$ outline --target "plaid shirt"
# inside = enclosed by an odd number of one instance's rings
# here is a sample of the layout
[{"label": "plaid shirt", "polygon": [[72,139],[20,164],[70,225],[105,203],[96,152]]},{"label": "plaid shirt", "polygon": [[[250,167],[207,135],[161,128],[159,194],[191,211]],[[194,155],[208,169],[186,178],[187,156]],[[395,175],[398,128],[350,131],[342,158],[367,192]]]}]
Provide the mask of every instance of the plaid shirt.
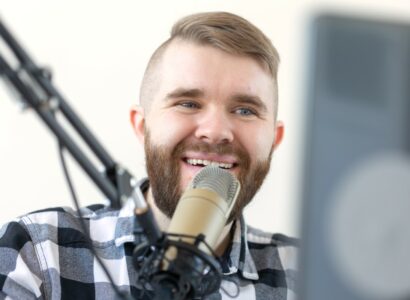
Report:
[{"label": "plaid shirt", "polygon": [[[89,247],[79,224],[77,213],[69,208],[53,208],[32,213],[4,225],[0,231],[0,299],[115,299],[116,296],[106,276],[88,248]],[[297,250],[295,240],[281,235],[274,235],[246,226],[242,218],[235,222],[233,241],[223,257],[223,278],[221,290],[205,299],[233,299],[225,293],[236,294],[239,285],[239,295],[236,299],[256,300],[277,299],[294,299],[295,295],[296,264]],[[131,293],[137,300],[141,294],[135,283],[137,274],[132,264],[132,252],[134,244],[145,239],[143,235],[134,237],[133,230],[134,219],[132,202],[128,202],[120,211],[111,210],[103,205],[90,206],[82,210],[83,215],[96,251],[107,267],[114,280],[114,284],[123,292]]]}]

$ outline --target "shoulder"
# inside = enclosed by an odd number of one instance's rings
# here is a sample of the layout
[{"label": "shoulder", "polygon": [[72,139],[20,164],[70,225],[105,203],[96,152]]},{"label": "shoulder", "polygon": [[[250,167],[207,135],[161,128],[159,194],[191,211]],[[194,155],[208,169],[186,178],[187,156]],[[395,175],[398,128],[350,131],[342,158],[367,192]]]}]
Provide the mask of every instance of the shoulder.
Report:
[{"label": "shoulder", "polygon": [[26,230],[23,224],[20,223],[18,219],[10,222],[3,225],[0,230],[0,248],[5,249],[12,249],[18,252],[27,242],[31,241],[31,237]]},{"label": "shoulder", "polygon": [[[19,217],[8,223],[4,224],[0,230],[0,238],[2,242],[7,241],[9,244],[11,237],[15,244],[23,243],[21,241],[31,241],[34,243],[43,241],[47,239],[53,240],[57,239],[58,230],[62,228],[67,228],[78,229],[79,225],[78,220],[79,216],[78,212],[68,207],[54,207],[35,211]],[[81,214],[85,220],[100,218],[107,214],[111,213],[107,207],[100,204],[85,207],[81,209]]]},{"label": "shoulder", "polygon": [[299,239],[292,237],[279,233],[272,233],[261,230],[248,225],[247,228],[246,235],[249,248],[253,255],[264,257],[277,257],[280,261],[280,263],[283,269],[297,269],[297,263],[299,252],[299,247],[300,243]]},{"label": "shoulder", "polygon": [[86,207],[82,207],[79,212],[70,207],[53,207],[34,211],[20,217],[19,219],[23,221],[23,222],[29,219],[36,223],[49,224],[57,226],[56,221],[61,221],[74,219],[78,219],[81,215],[85,220],[89,219],[93,219],[104,216],[109,210],[108,207],[102,204],[94,204]]},{"label": "shoulder", "polygon": [[278,286],[286,287],[288,297],[296,292],[297,284],[298,261],[299,253],[299,239],[278,233],[271,233],[247,226],[247,239],[249,250],[254,261],[257,271],[258,269],[259,281],[264,282],[270,285],[274,282]]},{"label": "shoulder", "polygon": [[[90,265],[87,260],[90,256],[84,250],[89,248],[88,240],[81,227],[79,220],[79,215],[74,209],[63,207],[54,207],[33,212],[20,217],[4,225],[0,230],[0,258],[6,264],[0,264],[0,295],[8,295],[14,299],[38,299],[42,297],[49,298],[52,292],[60,289],[60,274],[65,276],[85,276],[89,270]],[[103,233],[110,231],[104,226],[98,226],[102,223],[106,224],[108,220],[116,219],[119,211],[114,211],[102,205],[94,205],[81,209],[81,214],[84,218],[87,233],[93,234],[95,228],[100,228]],[[71,265],[77,266],[74,270]],[[98,232],[97,237],[102,236]],[[64,263],[70,260],[70,264]]]},{"label": "shoulder", "polygon": [[248,242],[255,243],[253,244],[267,245],[279,247],[290,247],[299,248],[299,239],[292,237],[279,233],[272,233],[255,228],[251,226],[247,225],[246,235],[247,235]]}]

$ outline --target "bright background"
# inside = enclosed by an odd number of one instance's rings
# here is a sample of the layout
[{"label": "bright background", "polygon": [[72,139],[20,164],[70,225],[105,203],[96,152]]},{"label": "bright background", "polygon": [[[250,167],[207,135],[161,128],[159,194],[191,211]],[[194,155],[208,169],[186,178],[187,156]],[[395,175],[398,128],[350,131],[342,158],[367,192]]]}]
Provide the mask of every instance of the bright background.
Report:
[{"label": "bright background", "polygon": [[[39,65],[51,67],[54,73],[54,83],[113,156],[139,177],[145,175],[143,150],[134,136],[129,123],[129,108],[138,101],[139,84],[147,61],[154,49],[167,38],[172,25],[178,18],[194,12],[224,10],[238,14],[248,19],[264,31],[271,39],[281,55],[281,63],[279,75],[280,117],[286,124],[285,140],[274,156],[271,172],[263,187],[246,211],[248,223],[266,230],[299,236],[299,204],[303,196],[301,192],[302,177],[303,133],[305,119],[307,70],[309,53],[309,28],[312,18],[320,12],[333,12],[373,17],[377,19],[408,20],[410,16],[410,1],[367,1],[363,0],[325,1],[260,0],[248,1],[233,0],[145,1],[104,1],[0,0],[0,16],[33,57]],[[52,206],[72,206],[71,201],[58,158],[56,142],[35,115],[29,111],[22,113],[2,85],[0,91],[0,224],[26,212]],[[70,169],[82,205],[101,202],[104,198],[73,162]]]}]

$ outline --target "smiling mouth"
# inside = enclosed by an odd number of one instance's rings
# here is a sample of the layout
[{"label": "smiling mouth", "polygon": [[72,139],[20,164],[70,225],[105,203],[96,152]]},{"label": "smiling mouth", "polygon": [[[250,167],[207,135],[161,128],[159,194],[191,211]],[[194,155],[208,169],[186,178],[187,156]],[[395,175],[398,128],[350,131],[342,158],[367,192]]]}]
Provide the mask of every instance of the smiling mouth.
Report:
[{"label": "smiling mouth", "polygon": [[236,164],[230,163],[226,163],[215,161],[210,160],[194,159],[185,159],[184,161],[189,164],[193,166],[204,167],[209,165],[218,167],[224,169],[229,169],[233,168]]}]

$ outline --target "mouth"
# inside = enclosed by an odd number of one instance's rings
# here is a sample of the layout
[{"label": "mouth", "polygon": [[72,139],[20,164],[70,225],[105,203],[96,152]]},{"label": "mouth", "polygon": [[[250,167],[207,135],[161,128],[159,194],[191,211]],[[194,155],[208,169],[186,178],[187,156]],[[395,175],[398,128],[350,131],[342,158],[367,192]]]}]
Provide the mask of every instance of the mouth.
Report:
[{"label": "mouth", "polygon": [[200,167],[211,166],[215,166],[224,169],[228,170],[234,168],[236,165],[236,163],[223,162],[219,161],[204,159],[185,158],[184,161],[188,164],[192,166]]},{"label": "mouth", "polygon": [[182,163],[181,176],[181,185],[184,189],[188,185],[198,172],[203,168],[210,165],[215,166],[228,171],[232,173],[237,176],[239,172],[239,164],[238,160],[235,156],[231,155],[220,155],[209,153],[203,153],[187,152],[181,159]]}]

